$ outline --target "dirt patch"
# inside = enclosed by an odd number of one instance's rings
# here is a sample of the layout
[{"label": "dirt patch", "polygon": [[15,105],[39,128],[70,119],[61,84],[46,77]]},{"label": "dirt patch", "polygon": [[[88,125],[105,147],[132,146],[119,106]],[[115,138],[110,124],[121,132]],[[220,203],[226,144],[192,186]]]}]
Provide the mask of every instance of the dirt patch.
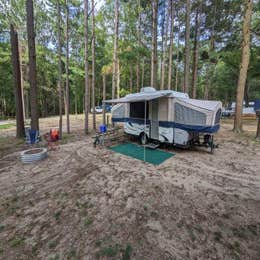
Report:
[{"label": "dirt patch", "polygon": [[50,151],[47,159],[38,163],[25,165],[20,162],[18,152],[9,153],[0,160],[0,259],[157,259],[260,259],[260,143],[253,140],[254,133],[249,131],[242,135],[233,135],[231,122],[225,122],[216,139],[219,147],[213,156],[202,149],[192,150],[172,150],[177,154],[158,166],[147,164],[100,147],[93,149],[92,138],[82,136],[72,142],[57,145],[54,151]]}]

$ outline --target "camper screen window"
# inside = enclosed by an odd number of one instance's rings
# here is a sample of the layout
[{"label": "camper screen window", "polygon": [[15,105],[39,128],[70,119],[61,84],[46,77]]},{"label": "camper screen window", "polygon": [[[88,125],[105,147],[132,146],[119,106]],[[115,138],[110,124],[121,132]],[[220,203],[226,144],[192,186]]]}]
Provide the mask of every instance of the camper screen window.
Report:
[{"label": "camper screen window", "polygon": [[[145,116],[145,103],[143,102],[132,102],[134,103],[130,103],[130,117],[133,118],[138,118],[143,119]],[[148,106],[148,102],[147,101],[146,112],[146,119],[148,118],[149,112]]]}]

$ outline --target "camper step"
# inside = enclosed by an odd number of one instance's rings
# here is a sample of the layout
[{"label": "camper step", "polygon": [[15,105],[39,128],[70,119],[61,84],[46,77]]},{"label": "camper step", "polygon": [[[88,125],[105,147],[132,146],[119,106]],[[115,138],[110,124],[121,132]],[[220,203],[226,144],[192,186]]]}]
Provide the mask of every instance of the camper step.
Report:
[{"label": "camper step", "polygon": [[159,144],[153,143],[147,143],[147,144],[143,146],[150,149],[155,149],[159,147]]}]

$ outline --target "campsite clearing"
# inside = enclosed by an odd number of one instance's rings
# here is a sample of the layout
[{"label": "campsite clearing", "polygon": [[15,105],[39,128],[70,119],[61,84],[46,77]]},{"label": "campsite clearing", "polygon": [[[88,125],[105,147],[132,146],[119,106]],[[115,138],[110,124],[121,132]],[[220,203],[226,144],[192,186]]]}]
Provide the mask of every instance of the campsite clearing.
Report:
[{"label": "campsite clearing", "polygon": [[[168,149],[176,154],[157,167],[101,147],[93,148],[92,139],[83,136],[83,127],[82,116],[72,117],[73,133],[65,142],[49,152],[48,158],[38,163],[26,165],[20,162],[18,151],[25,147],[22,143],[13,148],[10,141],[16,130],[12,128],[0,130],[2,147],[5,143],[10,149],[1,153],[0,166],[0,259],[131,259],[156,259],[260,259],[260,143],[254,140],[256,121],[246,121],[243,134],[238,136],[232,132],[232,121],[228,119],[222,121],[221,130],[216,136],[216,141],[220,145],[213,156],[202,149],[190,150]],[[40,120],[42,133],[52,127],[57,117]]]}]

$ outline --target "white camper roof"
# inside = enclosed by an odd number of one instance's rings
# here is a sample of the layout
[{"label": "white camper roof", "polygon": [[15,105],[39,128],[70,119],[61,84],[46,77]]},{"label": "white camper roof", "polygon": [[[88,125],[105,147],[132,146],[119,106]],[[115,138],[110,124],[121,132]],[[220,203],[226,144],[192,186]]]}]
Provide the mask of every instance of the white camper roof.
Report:
[{"label": "white camper roof", "polygon": [[184,102],[191,105],[196,107],[205,109],[210,111],[214,111],[223,105],[221,103],[220,101],[198,100],[199,99],[180,99]]},{"label": "white camper roof", "polygon": [[189,98],[188,94],[180,92],[178,92],[170,90],[160,90],[158,91],[151,87],[146,87],[142,88],[140,93],[129,94],[122,98],[116,99],[106,100],[103,102],[108,103],[125,103],[143,101],[147,101],[155,99],[166,96],[169,97],[176,97],[180,98],[187,99]]}]

